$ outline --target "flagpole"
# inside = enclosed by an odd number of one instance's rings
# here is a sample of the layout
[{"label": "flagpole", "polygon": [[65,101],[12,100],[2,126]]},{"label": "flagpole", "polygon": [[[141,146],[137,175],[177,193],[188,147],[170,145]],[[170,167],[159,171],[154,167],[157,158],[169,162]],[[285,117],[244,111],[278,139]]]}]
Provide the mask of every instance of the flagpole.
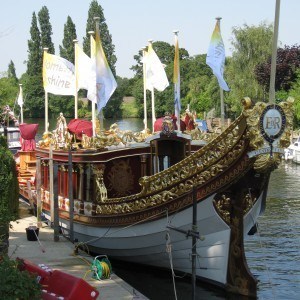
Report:
[{"label": "flagpole", "polygon": [[[45,132],[48,132],[48,124],[49,126],[48,121],[48,93],[49,92],[45,91]],[[43,48],[44,52],[44,54],[48,52],[48,48]]]},{"label": "flagpole", "polygon": [[144,47],[142,48],[143,62],[143,84],[144,102],[144,121],[145,135],[147,132],[147,114],[146,97],[146,65],[144,61],[145,56],[146,52],[146,47]]},{"label": "flagpole", "polygon": [[[151,96],[152,112],[152,132],[154,132],[154,124],[156,120],[155,111],[155,106],[154,91],[154,87],[152,86],[151,92]],[[148,40],[149,46],[153,47],[152,46],[152,44],[153,40]]]},{"label": "flagpole", "polygon": [[[21,116],[21,124],[23,124],[23,106],[23,102],[22,104],[21,106],[20,104],[20,109],[21,111],[20,110]],[[22,84],[19,84],[20,88],[20,91],[19,94],[20,92],[19,96],[22,92]],[[23,94],[22,96],[21,94],[22,97],[23,98]],[[22,103],[23,101],[23,99],[22,99]]]},{"label": "flagpole", "polygon": [[[175,45],[175,49],[174,66],[174,79],[173,77],[174,83],[174,95],[175,99],[174,104],[175,115],[177,118],[177,129],[180,133],[181,126],[180,128],[180,78],[179,59],[179,52],[178,39],[178,35],[179,31],[178,30],[174,30],[173,33],[174,33]],[[177,73],[178,74],[175,74],[175,70]],[[176,75],[177,78],[175,78]]]},{"label": "flagpole", "polygon": [[75,59],[74,64],[75,62],[75,100],[74,98],[75,102],[74,104],[75,108],[75,119],[79,118],[78,117],[78,88],[77,75],[78,77],[77,70],[78,72],[77,67],[77,48],[78,40],[76,39],[73,40],[74,44]]},{"label": "flagpole", "polygon": [[[96,129],[95,131],[96,126],[95,111],[95,103],[93,100],[91,104],[92,108],[92,130],[93,136],[97,135],[95,133]],[[89,31],[88,33],[90,36],[90,53],[91,51],[90,55],[92,58],[92,52],[96,50],[94,49],[92,49],[93,41],[92,41],[94,33],[96,32],[92,31]]]},{"label": "flagpole", "polygon": [[79,118],[78,117],[78,91],[77,72],[77,48],[78,40],[76,39],[73,40],[74,44],[75,58],[74,64],[75,62],[75,100],[74,98],[75,102],[74,104],[75,108],[75,119]]},{"label": "flagpole", "polygon": [[[103,108],[101,108],[101,110],[99,112],[100,128],[100,130],[103,130]],[[98,32],[100,35],[99,27],[99,23],[100,17],[94,17],[94,19],[96,26],[95,25],[96,29],[96,33]],[[98,67],[96,62],[96,64],[96,70]],[[98,53],[94,54],[97,55],[97,54]],[[97,58],[96,61],[97,63]],[[96,90],[97,92],[97,87]],[[97,79],[97,76],[96,77]],[[99,108],[98,109],[99,111]]]},{"label": "flagpole", "polygon": [[[220,97],[221,113],[221,129],[223,132],[224,128],[224,121],[225,117],[224,106],[224,95],[223,90],[220,86]],[[222,18],[220,17],[216,17],[217,23],[218,21],[219,29],[220,27],[220,22]]]},{"label": "flagpole", "polygon": [[275,15],[274,26],[273,43],[272,50],[271,69],[270,81],[269,96],[269,103],[274,104],[275,104],[275,87],[276,67],[276,59],[277,55],[278,37],[279,23],[280,7],[280,0],[276,0]]}]

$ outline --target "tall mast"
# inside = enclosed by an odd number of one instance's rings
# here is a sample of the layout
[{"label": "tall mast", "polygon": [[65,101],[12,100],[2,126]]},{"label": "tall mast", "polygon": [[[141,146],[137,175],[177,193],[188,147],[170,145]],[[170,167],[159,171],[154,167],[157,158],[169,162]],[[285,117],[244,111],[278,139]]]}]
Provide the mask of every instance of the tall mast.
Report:
[{"label": "tall mast", "polygon": [[75,119],[79,118],[78,117],[78,79],[77,81],[78,76],[77,71],[78,73],[78,62],[76,61],[77,59],[77,47],[78,41],[79,40],[75,39],[73,41],[74,44],[75,58],[74,64],[75,62],[75,94],[74,101],[75,101],[74,105],[75,109],[74,114]]},{"label": "tall mast", "polygon": [[[225,118],[224,101],[224,93],[222,88],[220,86],[220,101],[221,117],[221,129],[223,132],[224,128]],[[216,19],[219,24],[219,28],[220,28],[220,24],[222,17],[216,17]]]},{"label": "tall mast", "polygon": [[278,34],[279,24],[280,4],[280,0],[276,0],[275,17],[274,25],[273,42],[272,51],[271,70],[270,80],[269,97],[269,103],[274,104],[275,104],[275,87],[276,67],[277,50],[278,40]]},{"label": "tall mast", "polygon": [[147,113],[146,96],[146,65],[145,61],[144,61],[146,53],[146,47],[144,47],[140,50],[142,50],[143,60],[143,84],[144,102],[144,125],[145,135],[147,132]]},{"label": "tall mast", "polygon": [[[48,132],[49,123],[48,120],[48,93],[45,89],[45,132]],[[43,48],[44,52],[44,56],[48,51],[48,48]]]},{"label": "tall mast", "polygon": [[[95,109],[96,105],[94,101],[91,101],[92,111],[92,128],[93,138],[96,134],[96,126],[95,113]],[[94,40],[93,36],[95,32],[93,31],[89,31],[88,33],[90,36],[90,57],[93,58],[92,56],[93,54],[91,53],[95,52],[95,49],[93,48],[94,44]]]}]

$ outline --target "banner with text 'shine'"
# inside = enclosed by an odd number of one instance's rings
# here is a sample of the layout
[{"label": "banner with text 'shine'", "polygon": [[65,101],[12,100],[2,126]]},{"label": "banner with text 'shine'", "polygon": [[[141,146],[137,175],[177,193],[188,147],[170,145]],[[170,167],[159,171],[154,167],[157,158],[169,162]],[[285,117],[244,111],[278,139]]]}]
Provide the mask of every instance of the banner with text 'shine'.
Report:
[{"label": "banner with text 'shine'", "polygon": [[54,55],[44,52],[43,63],[43,83],[45,91],[57,95],[75,95],[76,91],[75,84],[75,68],[73,64],[67,60],[58,56]]}]

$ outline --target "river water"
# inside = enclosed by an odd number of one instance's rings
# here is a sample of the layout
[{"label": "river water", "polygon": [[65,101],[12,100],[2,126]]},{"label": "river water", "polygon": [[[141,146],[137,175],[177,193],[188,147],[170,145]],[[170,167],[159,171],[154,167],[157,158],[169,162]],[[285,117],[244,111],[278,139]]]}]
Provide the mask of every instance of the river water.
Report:
[{"label": "river water", "polygon": [[[275,299],[280,300],[295,300],[300,299],[300,165],[284,162],[272,173],[268,193],[266,209],[263,215],[258,218],[258,232],[254,235],[245,237],[245,250],[249,268],[258,280],[258,299],[263,300]],[[161,300],[176,299],[171,274],[151,269],[139,268],[129,265],[112,262],[114,272],[135,288],[150,299]],[[197,285],[196,294],[196,299],[208,300],[217,299],[248,299],[245,297],[224,295],[218,291],[207,290],[204,286]],[[111,124],[116,122],[121,130],[130,129],[135,132],[143,129],[142,119],[126,119],[124,120],[106,120],[104,124],[106,130]],[[177,299],[187,300],[192,298],[190,279],[176,278],[175,283]],[[40,124],[39,135],[43,132],[44,125],[42,120],[27,120],[31,123],[34,121]],[[50,130],[54,128],[55,120],[50,121]]]}]

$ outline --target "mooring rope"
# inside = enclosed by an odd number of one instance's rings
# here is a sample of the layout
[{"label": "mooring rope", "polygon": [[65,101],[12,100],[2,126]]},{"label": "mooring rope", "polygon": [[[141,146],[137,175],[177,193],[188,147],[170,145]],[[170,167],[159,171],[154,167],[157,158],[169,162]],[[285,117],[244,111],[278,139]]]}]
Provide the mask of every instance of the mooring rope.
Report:
[{"label": "mooring rope", "polygon": [[173,266],[172,249],[172,247],[170,235],[168,231],[166,234],[166,252],[168,253],[170,264],[172,276],[173,284],[173,286],[175,298],[177,300],[177,295],[176,288],[175,277],[176,277]]}]

